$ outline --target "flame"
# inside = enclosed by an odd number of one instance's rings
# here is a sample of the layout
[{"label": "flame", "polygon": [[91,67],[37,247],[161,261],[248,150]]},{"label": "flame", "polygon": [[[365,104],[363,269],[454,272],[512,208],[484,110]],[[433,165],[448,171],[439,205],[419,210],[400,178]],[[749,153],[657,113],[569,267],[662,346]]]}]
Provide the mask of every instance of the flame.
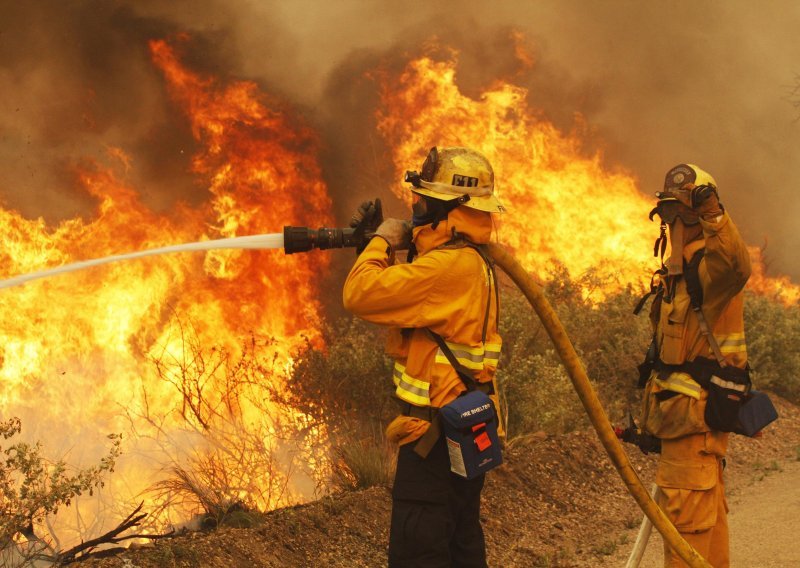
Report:
[{"label": "flame", "polygon": [[[393,151],[396,179],[401,180],[403,171],[419,167],[430,146],[466,146],[481,150],[494,166],[496,179],[495,190],[509,211],[497,217],[500,240],[511,248],[526,268],[546,280],[555,261],[563,265],[574,279],[592,271],[604,282],[604,289],[592,291],[594,299],[601,299],[604,293],[632,283],[645,289],[658,262],[649,255],[660,227],[646,218],[653,205],[653,198],[646,198],[639,189],[637,179],[629,172],[604,165],[602,153],[587,154],[581,144],[586,128],[580,115],[572,132],[563,133],[529,104],[530,94],[526,89],[498,79],[475,99],[462,94],[456,83],[457,53],[452,51],[449,57],[441,60],[427,54],[410,61],[398,77],[380,73],[381,107],[377,112],[378,129]],[[795,303],[800,295],[800,288],[785,278],[766,278],[758,249],[751,249],[755,270],[749,286],[758,292],[774,294],[787,303]],[[519,35],[512,37],[523,70],[535,63],[521,45]],[[408,188],[399,183],[391,189],[399,197],[410,204]]]},{"label": "flame", "polygon": [[758,294],[773,298],[783,303],[788,306],[797,306],[800,302],[800,286],[795,284],[786,276],[767,276],[767,264],[764,259],[763,250],[757,247],[748,247],[750,252],[752,268],[752,273],[748,283],[748,288]]},{"label": "flame", "polygon": [[[156,451],[169,445],[170,459],[203,451],[204,437],[212,429],[221,437],[251,436],[251,455],[231,456],[241,463],[254,463],[263,456],[255,450],[280,449],[261,434],[276,429],[263,416],[265,401],[291,363],[292,352],[308,340],[319,343],[320,297],[319,276],[328,270],[329,256],[320,254],[285,256],[282,251],[215,251],[204,254],[180,254],[111,265],[29,284],[0,294],[0,308],[5,324],[0,332],[0,402],[5,416],[22,415],[27,436],[46,440],[52,452],[72,448],[71,458],[95,459],[102,450],[102,433],[131,431],[125,455],[111,481],[118,492],[134,497],[152,483],[161,466]],[[14,211],[0,208],[0,273],[10,276],[79,260],[204,239],[273,232],[288,224],[318,226],[331,224],[330,201],[317,161],[318,137],[275,100],[261,93],[253,82],[221,82],[185,68],[174,45],[162,40],[150,42],[151,58],[164,77],[171,98],[186,116],[199,147],[190,168],[209,195],[206,203],[195,208],[183,204],[164,214],[152,211],[142,203],[138,189],[128,186],[123,175],[137,164],[121,147],[107,149],[112,165],[85,163],[75,169],[76,186],[97,199],[93,214],[49,226],[41,219],[29,220]],[[249,373],[232,396],[225,382],[237,373]],[[261,507],[275,506],[273,486],[263,488]],[[179,381],[186,370],[197,378],[189,393]],[[253,473],[249,485],[270,484]],[[248,348],[251,356],[248,369],[241,361]],[[262,357],[256,365],[252,356],[258,348]]]}]

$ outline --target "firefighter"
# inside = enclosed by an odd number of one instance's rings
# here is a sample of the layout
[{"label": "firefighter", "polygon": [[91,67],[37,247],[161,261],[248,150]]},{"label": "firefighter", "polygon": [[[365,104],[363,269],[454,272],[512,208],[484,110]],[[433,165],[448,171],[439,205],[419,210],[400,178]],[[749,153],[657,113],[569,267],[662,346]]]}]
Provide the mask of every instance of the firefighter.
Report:
[{"label": "firefighter", "polygon": [[[492,213],[503,212],[503,206],[494,193],[494,172],[488,160],[477,151],[461,147],[431,148],[420,173],[408,172],[405,179],[412,184],[412,223],[391,218],[382,222],[349,273],[342,292],[345,308],[364,320],[390,327],[385,352],[395,360],[393,375],[396,396],[402,406],[398,416],[388,425],[386,436],[399,446],[396,474],[392,492],[393,501],[389,549],[390,568],[461,567],[486,567],[485,543],[479,516],[484,474],[469,480],[452,473],[446,444],[439,428],[437,410],[460,396],[467,388],[428,331],[441,335],[460,364],[469,368],[475,379],[492,397],[501,341],[498,332],[498,292],[493,267],[479,245],[489,242],[493,231]],[[369,217],[374,215],[375,205],[367,201],[355,216],[355,221],[369,224]],[[409,263],[397,263],[396,251],[410,247]]]},{"label": "firefighter", "polygon": [[[662,230],[655,249],[661,249],[662,268],[655,274],[652,292],[656,295],[650,313],[655,336],[640,380],[645,383],[642,422],[644,432],[660,439],[661,452],[655,480],[660,489],[659,505],[685,539],[716,568],[729,566],[727,506],[722,475],[730,428],[723,424],[709,425],[709,410],[713,408],[709,396],[710,382],[724,376],[727,386],[749,383],[743,316],[743,289],[751,271],[748,251],[733,221],[719,201],[716,183],[708,173],[693,164],[679,164],[667,173],[663,192],[658,193],[659,200],[651,215],[659,214]],[[674,551],[665,545],[665,567],[686,566]],[[663,262],[668,227],[671,255]]]}]

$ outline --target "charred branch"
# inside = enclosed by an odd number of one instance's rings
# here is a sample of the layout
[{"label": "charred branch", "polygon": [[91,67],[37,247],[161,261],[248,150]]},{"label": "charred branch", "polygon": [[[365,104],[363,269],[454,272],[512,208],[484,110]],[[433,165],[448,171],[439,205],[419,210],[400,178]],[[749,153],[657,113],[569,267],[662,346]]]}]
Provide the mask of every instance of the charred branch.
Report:
[{"label": "charred branch", "polygon": [[173,536],[174,531],[158,535],[137,533],[120,536],[124,532],[141,524],[148,514],[140,512],[144,503],[142,502],[115,528],[95,538],[84,542],[58,554],[54,560],[62,564],[68,564],[105,551],[94,551],[98,546],[108,544],[118,544],[124,541],[139,538],[154,540]]}]

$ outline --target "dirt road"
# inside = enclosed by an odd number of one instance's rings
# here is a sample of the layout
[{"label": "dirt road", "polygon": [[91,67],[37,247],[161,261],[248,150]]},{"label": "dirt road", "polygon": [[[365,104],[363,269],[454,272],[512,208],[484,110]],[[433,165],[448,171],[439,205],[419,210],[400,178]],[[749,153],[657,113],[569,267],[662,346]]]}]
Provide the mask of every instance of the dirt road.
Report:
[{"label": "dirt road", "polygon": [[[729,518],[731,541],[731,567],[785,568],[800,566],[800,461],[774,462],[762,467],[754,468],[751,476],[743,476],[732,484],[728,496],[730,511]],[[606,566],[625,566],[639,527],[620,535],[618,550],[601,565]],[[654,531],[640,568],[659,568],[662,564],[662,546],[660,535]]]}]

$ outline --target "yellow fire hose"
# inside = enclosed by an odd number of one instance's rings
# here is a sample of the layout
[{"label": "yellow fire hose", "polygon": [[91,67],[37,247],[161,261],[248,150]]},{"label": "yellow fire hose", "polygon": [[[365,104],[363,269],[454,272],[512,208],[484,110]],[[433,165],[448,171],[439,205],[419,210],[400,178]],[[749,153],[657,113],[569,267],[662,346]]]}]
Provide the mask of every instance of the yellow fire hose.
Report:
[{"label": "yellow fire hose", "polygon": [[487,249],[495,262],[512,280],[522,292],[536,312],[553,343],[579,397],[605,449],[630,493],[669,546],[692,568],[711,568],[710,564],[692,547],[688,544],[654,501],[639,479],[617,437],[560,320],[542,290],[509,252],[501,245],[490,243]]}]

